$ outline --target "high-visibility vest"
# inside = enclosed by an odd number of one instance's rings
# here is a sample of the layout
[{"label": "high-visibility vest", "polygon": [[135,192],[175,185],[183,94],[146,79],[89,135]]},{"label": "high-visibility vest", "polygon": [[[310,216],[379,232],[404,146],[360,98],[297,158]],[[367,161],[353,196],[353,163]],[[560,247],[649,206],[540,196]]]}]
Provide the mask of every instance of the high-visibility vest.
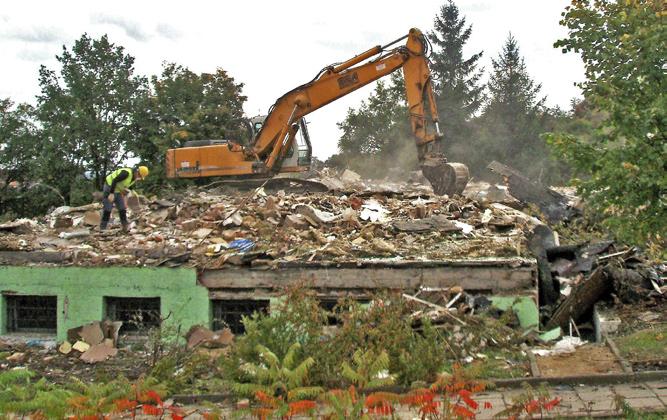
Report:
[{"label": "high-visibility vest", "polygon": [[132,169],[128,168],[122,168],[113,172],[106,177],[106,182],[110,187],[114,179],[118,176],[124,171],[128,172],[129,176],[125,179],[121,181],[116,184],[115,192],[120,192],[124,191],[134,184],[133,173]]}]

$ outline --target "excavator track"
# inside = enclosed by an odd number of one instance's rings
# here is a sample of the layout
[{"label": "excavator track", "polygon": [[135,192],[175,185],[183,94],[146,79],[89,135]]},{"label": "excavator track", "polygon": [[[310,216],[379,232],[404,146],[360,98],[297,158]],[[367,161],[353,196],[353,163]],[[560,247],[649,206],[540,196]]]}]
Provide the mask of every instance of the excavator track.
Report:
[{"label": "excavator track", "polygon": [[465,188],[469,180],[469,171],[466,165],[459,163],[448,163],[444,157],[427,157],[422,164],[422,172],[431,184],[435,194],[452,196],[457,194],[461,194]]}]

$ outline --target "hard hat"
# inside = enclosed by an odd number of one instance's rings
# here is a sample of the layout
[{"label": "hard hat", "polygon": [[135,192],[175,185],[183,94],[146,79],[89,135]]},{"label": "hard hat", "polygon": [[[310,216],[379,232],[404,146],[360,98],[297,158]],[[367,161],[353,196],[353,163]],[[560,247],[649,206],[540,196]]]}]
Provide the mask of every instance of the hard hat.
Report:
[{"label": "hard hat", "polygon": [[142,179],[149,175],[149,169],[145,166],[139,166],[138,171]]}]

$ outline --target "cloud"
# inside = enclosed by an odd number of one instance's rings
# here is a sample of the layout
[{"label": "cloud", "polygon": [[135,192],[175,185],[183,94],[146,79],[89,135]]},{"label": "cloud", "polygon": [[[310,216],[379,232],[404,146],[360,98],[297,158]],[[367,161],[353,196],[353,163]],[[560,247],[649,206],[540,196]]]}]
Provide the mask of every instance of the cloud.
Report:
[{"label": "cloud", "polygon": [[25,61],[36,62],[44,62],[54,58],[55,54],[47,50],[27,50],[23,49],[25,50],[20,50],[17,54],[18,58]]},{"label": "cloud", "polygon": [[156,26],[156,31],[159,35],[163,37],[171,40],[175,40],[181,38],[182,34],[178,29],[168,24],[164,23],[161,23]]},{"label": "cloud", "polygon": [[91,23],[106,24],[117,26],[125,31],[126,35],[131,38],[141,42],[146,41],[151,37],[143,31],[139,23],[122,17],[104,14],[99,13],[91,17]]},{"label": "cloud", "polygon": [[65,38],[63,31],[61,29],[52,27],[32,27],[34,28],[17,29],[8,31],[2,35],[3,38],[35,43],[49,43],[61,41]]}]

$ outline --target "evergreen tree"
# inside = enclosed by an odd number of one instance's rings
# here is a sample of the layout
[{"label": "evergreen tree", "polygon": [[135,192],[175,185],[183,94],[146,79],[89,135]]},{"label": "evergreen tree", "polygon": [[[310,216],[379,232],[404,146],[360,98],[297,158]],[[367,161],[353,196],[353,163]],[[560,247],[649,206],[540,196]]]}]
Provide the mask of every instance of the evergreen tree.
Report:
[{"label": "evergreen tree", "polygon": [[544,107],[545,97],[539,97],[541,86],[530,77],[516,39],[510,34],[504,44],[502,51],[497,58],[492,60],[493,71],[488,82],[489,100],[478,122],[477,151],[474,156],[476,171],[481,172],[491,160],[497,160],[520,169],[529,176],[551,182],[560,177],[560,171],[544,170],[556,164],[550,160],[546,145],[539,135],[548,129],[554,120]]},{"label": "evergreen tree", "polygon": [[466,59],[462,50],[472,34],[472,25],[466,26],[465,17],[460,16],[458,6],[451,0],[442,6],[434,21],[434,30],[427,34],[434,47],[430,59],[437,104],[447,155],[453,160],[465,162],[469,154],[473,151],[470,144],[471,131],[469,121],[480,109],[484,101],[484,87],[480,82],[484,70],[477,67],[483,52],[477,52]]}]

